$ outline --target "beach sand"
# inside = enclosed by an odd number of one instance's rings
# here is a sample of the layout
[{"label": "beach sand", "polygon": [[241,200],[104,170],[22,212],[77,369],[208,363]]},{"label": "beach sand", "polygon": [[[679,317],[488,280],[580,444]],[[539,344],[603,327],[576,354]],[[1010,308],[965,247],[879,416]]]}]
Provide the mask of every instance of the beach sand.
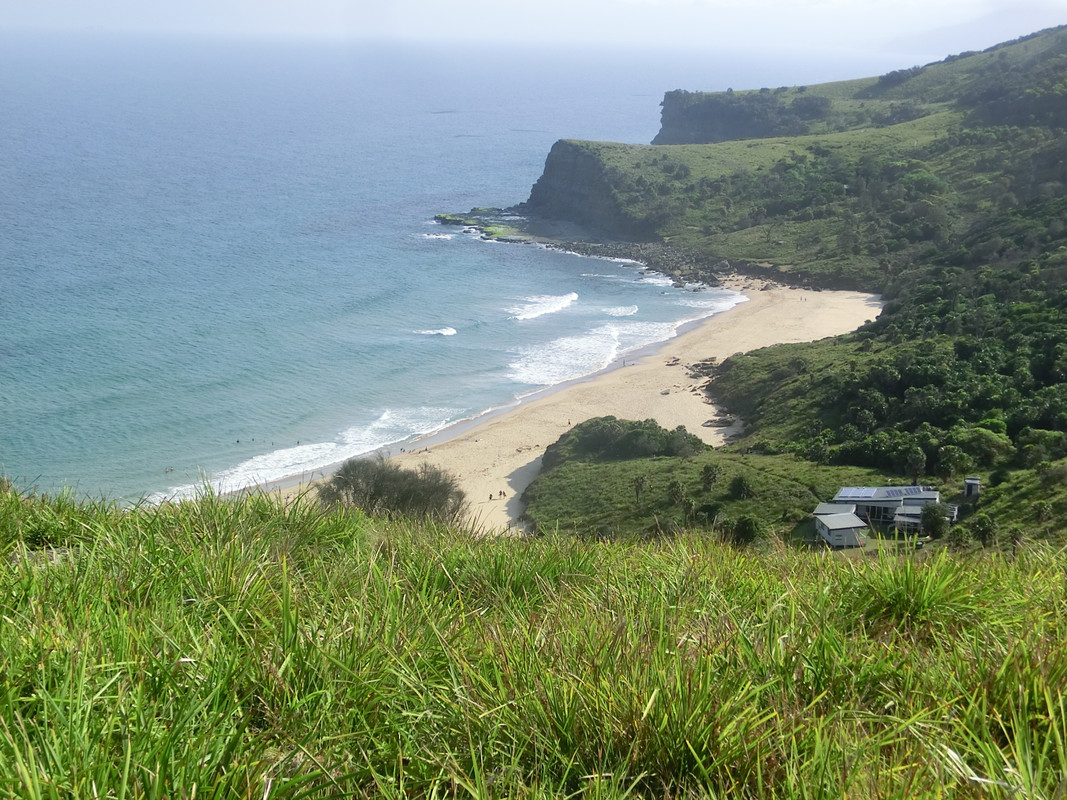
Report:
[{"label": "beach sand", "polygon": [[[409,450],[391,457],[407,469],[425,462],[443,468],[456,476],[469,501],[472,527],[490,534],[520,530],[517,520],[523,511],[519,496],[539,472],[542,452],[571,427],[589,418],[608,415],[635,420],[653,418],[668,430],[683,425],[710,445],[718,446],[739,427],[703,427],[703,423],[720,415],[699,388],[707,379],[691,376],[687,365],[780,343],[811,341],[851,331],[878,315],[881,304],[876,296],[850,291],[814,291],[786,288],[755,279],[734,277],[724,286],[743,292],[748,299],[729,310],[704,320],[668,341],[653,353],[631,356],[597,375],[572,383],[448,431],[421,442],[412,443]],[[306,484],[282,490],[286,497],[308,490]]]}]

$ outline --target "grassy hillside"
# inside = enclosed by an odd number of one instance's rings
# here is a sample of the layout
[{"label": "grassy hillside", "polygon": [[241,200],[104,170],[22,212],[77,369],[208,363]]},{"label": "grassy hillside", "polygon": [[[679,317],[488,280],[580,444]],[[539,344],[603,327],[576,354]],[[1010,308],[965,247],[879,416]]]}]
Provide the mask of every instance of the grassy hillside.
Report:
[{"label": "grassy hillside", "polygon": [[304,503],[287,509],[263,497],[134,509],[22,495],[0,490],[0,795],[12,797],[732,797],[1057,797],[1067,768],[1067,611],[1061,586],[1067,556],[1030,543],[1013,560],[991,553],[858,562],[779,548],[761,554],[724,547],[699,534],[642,545],[559,538],[478,540],[455,529],[390,523]]},{"label": "grassy hillside", "polygon": [[[552,156],[526,207],[535,214],[568,213],[615,236],[666,241],[702,250],[712,257],[771,265],[791,279],[880,291],[921,265],[953,255],[967,268],[1022,260],[1065,245],[1062,219],[1041,204],[1061,195],[1067,176],[1067,145],[1061,133],[1067,116],[1067,28],[1057,28],[983,52],[958,56],[921,68],[899,70],[877,78],[815,86],[718,93],[669,92],[665,98],[661,132],[654,147],[575,141],[559,154],[568,168],[555,171]],[[988,232],[1011,219],[1009,238]],[[582,196],[580,205],[566,203],[567,195]],[[685,136],[670,135],[680,125]]]},{"label": "grassy hillside", "polygon": [[[570,141],[555,147],[527,208],[572,213],[612,234],[673,245],[688,254],[679,272],[693,280],[727,269],[753,270],[789,283],[879,291],[887,303],[879,319],[852,335],[831,341],[769,349],[729,359],[714,371],[709,390],[716,401],[744,417],[747,432],[731,449],[787,456],[810,462],[878,470],[887,477],[914,477],[914,463],[927,480],[957,481],[965,475],[1026,471],[1067,456],[1067,146],[1067,28],[1056,28],[987,50],[873,78],[816,86],[719,93],[668,92],[660,140],[693,142],[642,146]],[[580,204],[566,202],[574,181],[583,186]]]}]

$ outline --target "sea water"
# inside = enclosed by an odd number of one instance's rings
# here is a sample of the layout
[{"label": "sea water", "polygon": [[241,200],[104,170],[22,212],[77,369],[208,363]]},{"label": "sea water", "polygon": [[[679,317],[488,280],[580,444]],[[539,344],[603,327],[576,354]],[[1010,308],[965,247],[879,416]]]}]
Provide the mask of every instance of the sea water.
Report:
[{"label": "sea water", "polygon": [[585,258],[537,246],[494,243],[433,221],[433,215],[483,205],[507,206],[524,200],[556,138],[582,138],[646,143],[656,134],[661,94],[679,86],[723,88],[730,75],[694,74],[693,63],[611,51],[565,53],[421,46],[24,36],[5,40],[0,53],[0,471],[21,487],[134,501],[192,494],[209,484],[222,490],[316,472],[347,458],[403,443],[565,381],[601,370],[623,354],[672,337],[682,323],[730,308],[739,296],[720,290],[692,291],[626,262]]}]

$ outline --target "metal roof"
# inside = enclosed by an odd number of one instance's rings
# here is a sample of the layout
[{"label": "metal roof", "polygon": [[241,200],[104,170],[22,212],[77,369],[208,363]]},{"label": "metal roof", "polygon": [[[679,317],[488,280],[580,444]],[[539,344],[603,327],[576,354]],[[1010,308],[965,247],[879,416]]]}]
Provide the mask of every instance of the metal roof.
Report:
[{"label": "metal roof", "polygon": [[864,521],[854,514],[850,513],[843,513],[818,516],[818,520],[829,530],[864,529],[867,527]]},{"label": "metal roof", "polygon": [[842,487],[834,498],[835,501],[842,500],[899,500],[903,498],[934,492],[930,487],[911,485],[907,486],[877,487]]}]

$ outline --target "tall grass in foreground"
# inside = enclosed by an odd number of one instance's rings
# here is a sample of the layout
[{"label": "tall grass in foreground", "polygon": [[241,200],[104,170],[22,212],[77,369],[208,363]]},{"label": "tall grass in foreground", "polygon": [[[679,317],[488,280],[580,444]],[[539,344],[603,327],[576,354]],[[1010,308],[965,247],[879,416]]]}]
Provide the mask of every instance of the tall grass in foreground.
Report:
[{"label": "tall grass in foreground", "polygon": [[563,538],[485,540],[453,529],[379,522],[302,503],[286,508],[266,497],[225,500],[210,496],[194,503],[122,511],[107,505],[0,494],[0,797],[415,797],[1063,797],[1067,791],[1067,595],[1067,554],[1025,549],[1014,563],[997,556],[851,563],[829,556],[787,550],[747,554],[695,535],[657,544],[595,543]]}]

